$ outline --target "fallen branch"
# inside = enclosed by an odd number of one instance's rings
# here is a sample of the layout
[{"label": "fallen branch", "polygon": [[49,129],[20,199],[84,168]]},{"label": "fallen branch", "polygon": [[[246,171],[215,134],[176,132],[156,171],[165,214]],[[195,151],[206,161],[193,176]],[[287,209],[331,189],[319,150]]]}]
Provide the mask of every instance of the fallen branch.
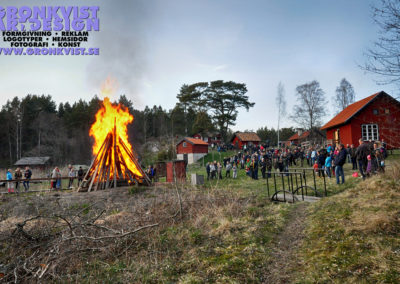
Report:
[{"label": "fallen branch", "polygon": [[69,238],[64,238],[63,241],[67,241],[77,239],[83,239],[95,241],[99,241],[107,239],[116,238],[121,238],[138,232],[144,229],[145,229],[157,226],[160,225],[157,223],[155,224],[153,224],[145,226],[135,229],[136,230],[126,232],[121,234],[111,235],[99,237],[92,237],[83,235],[71,237]]}]

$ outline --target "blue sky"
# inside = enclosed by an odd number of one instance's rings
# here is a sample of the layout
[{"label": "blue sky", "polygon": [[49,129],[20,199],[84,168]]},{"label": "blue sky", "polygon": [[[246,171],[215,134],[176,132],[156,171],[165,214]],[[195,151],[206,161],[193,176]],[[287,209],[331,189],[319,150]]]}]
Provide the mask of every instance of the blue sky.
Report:
[{"label": "blue sky", "polygon": [[[87,47],[99,47],[101,55],[97,57],[10,57],[0,56],[0,105],[14,96],[21,97],[29,93],[42,94],[51,94],[57,102],[74,102],[81,98],[88,99],[99,92],[101,83],[109,76],[118,81],[117,94],[126,94],[139,109],[156,104],[168,109],[174,107],[181,84],[215,80],[231,80],[247,84],[250,101],[257,103],[249,112],[241,111],[234,130],[255,129],[263,126],[276,127],[277,121],[275,99],[278,82],[283,82],[286,91],[287,109],[289,115],[295,102],[295,89],[298,85],[315,80],[319,81],[330,102],[326,107],[329,114],[324,121],[328,121],[334,113],[332,98],[340,81],[344,77],[354,86],[357,100],[381,90],[397,95],[397,87],[393,85],[380,86],[375,83],[377,76],[366,74],[357,66],[365,61],[363,54],[377,37],[377,29],[371,17],[371,0],[344,1],[298,0],[284,1],[280,0],[249,1],[205,0],[79,1],[22,1],[0,0],[0,6],[15,5],[99,5],[101,31],[92,35]],[[282,125],[295,126],[294,122],[286,119]]]}]

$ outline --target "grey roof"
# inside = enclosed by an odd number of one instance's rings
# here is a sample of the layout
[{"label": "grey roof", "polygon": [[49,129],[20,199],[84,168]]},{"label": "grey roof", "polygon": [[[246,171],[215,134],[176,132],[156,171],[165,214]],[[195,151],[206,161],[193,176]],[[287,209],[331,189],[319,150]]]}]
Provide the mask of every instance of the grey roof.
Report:
[{"label": "grey roof", "polygon": [[45,165],[50,159],[51,158],[47,156],[45,157],[23,157],[14,164],[16,166],[23,166],[28,165],[32,166],[39,165]]}]

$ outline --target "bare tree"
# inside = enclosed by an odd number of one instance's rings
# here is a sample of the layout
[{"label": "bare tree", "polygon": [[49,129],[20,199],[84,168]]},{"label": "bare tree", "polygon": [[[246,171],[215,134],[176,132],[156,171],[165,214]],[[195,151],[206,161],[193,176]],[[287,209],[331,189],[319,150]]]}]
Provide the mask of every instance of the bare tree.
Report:
[{"label": "bare tree", "polygon": [[298,103],[293,109],[293,113],[290,118],[298,124],[307,129],[311,129],[321,124],[321,119],[326,115],[325,106],[326,102],[325,95],[324,91],[320,87],[320,83],[314,80],[314,81],[301,85],[296,88],[296,95]]},{"label": "bare tree", "polygon": [[339,112],[346,108],[346,107],[354,102],[355,98],[355,93],[352,85],[344,78],[340,81],[340,85],[336,88],[336,94],[334,97],[334,104],[336,105],[337,109]]},{"label": "bare tree", "polygon": [[278,145],[279,147],[280,137],[280,121],[285,117],[286,113],[286,109],[285,90],[283,84],[280,82],[279,82],[277,90],[276,103],[277,109],[278,107],[278,125],[277,129]]},{"label": "bare tree", "polygon": [[379,5],[373,6],[373,15],[375,23],[380,27],[379,38],[374,44],[372,48],[368,49],[366,53],[367,61],[364,66],[360,66],[365,70],[377,74],[382,75],[382,79],[378,82],[385,84],[394,83],[400,83],[400,0],[381,0]]}]

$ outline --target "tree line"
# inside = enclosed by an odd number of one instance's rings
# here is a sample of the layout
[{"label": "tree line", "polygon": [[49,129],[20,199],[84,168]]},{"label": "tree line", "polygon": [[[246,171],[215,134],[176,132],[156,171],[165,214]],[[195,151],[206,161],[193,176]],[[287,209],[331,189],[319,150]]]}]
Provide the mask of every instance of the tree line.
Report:
[{"label": "tree line", "polygon": [[[92,141],[88,134],[96,113],[101,106],[101,101],[96,95],[88,101],[82,99],[72,104],[68,102],[56,104],[50,95],[37,95],[29,94],[21,99],[17,97],[7,101],[0,111],[0,124],[4,127],[0,127],[0,165],[4,166],[12,164],[23,156],[51,156],[53,163],[88,163],[92,157],[91,149]],[[128,134],[136,149],[150,140],[160,138],[170,138],[182,136],[189,136],[199,133],[217,132],[221,134],[224,141],[228,141],[232,134],[230,128],[235,124],[240,107],[248,110],[255,105],[248,100],[246,85],[230,81],[226,82],[219,80],[211,82],[202,82],[190,85],[183,85],[177,97],[178,101],[173,109],[167,110],[159,106],[147,107],[143,110],[135,109],[133,103],[124,94],[115,102],[125,105],[134,117],[134,122],[128,126]],[[279,140],[286,140],[296,132],[293,128],[285,128],[280,131],[273,128],[262,127],[256,131],[264,142],[276,146]],[[296,89],[299,100],[314,99],[316,104],[320,105],[324,103],[323,93],[318,82],[314,81],[300,86]],[[307,121],[307,114],[311,114],[308,108],[298,109],[308,105],[300,101],[295,108],[297,122],[301,121],[305,122],[304,128],[308,129],[307,123],[314,127],[318,120],[317,108],[313,109],[314,116]],[[278,91],[281,97],[281,105],[285,105],[283,91],[281,83]],[[346,99],[346,103],[350,103],[352,99]],[[337,93],[343,93],[338,88]]]}]

